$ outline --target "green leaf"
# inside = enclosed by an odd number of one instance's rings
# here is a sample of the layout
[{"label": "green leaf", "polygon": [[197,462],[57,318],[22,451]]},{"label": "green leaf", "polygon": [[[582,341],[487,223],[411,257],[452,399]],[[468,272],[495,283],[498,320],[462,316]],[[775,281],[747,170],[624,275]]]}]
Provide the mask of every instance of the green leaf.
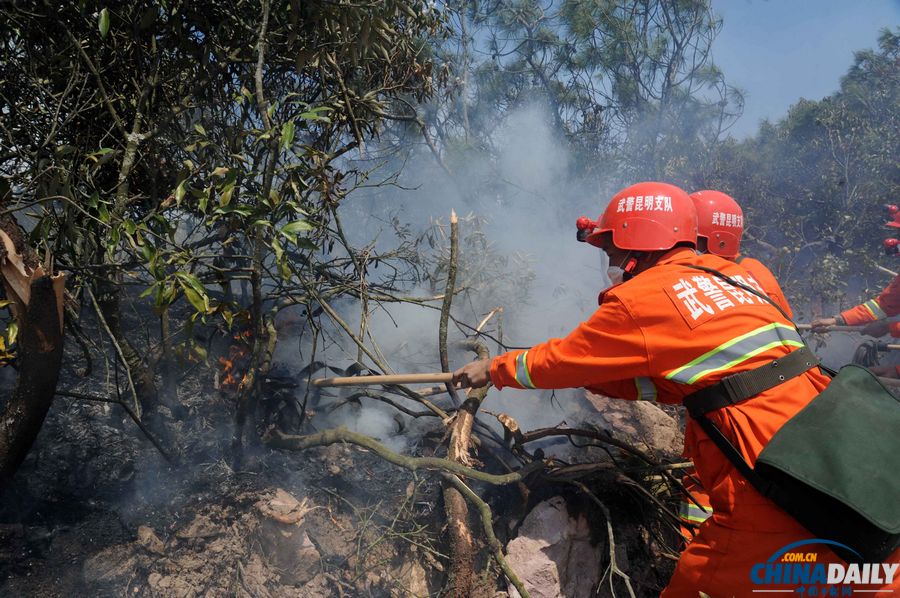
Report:
[{"label": "green leaf", "polygon": [[312,230],[314,226],[306,220],[298,220],[287,224],[281,229],[281,233],[288,235],[295,235],[301,232]]},{"label": "green leaf", "polygon": [[110,223],[110,216],[106,204],[100,203],[98,206],[98,211],[100,220],[104,223]]},{"label": "green leaf", "polygon": [[7,325],[6,334],[9,345],[11,345],[16,342],[18,331],[18,322],[11,322]]},{"label": "green leaf", "polygon": [[295,135],[295,123],[292,121],[287,121],[282,125],[281,136],[281,144],[283,149],[289,149],[293,143]]},{"label": "green leaf", "polygon": [[199,279],[195,275],[185,272],[176,272],[175,275],[181,282],[191,287],[194,291],[203,296],[207,294],[205,287]]},{"label": "green leaf", "polygon": [[207,307],[202,297],[195,291],[186,285],[182,285],[183,290],[187,299],[195,309],[197,311],[202,313],[206,311]]},{"label": "green leaf", "polygon": [[205,129],[201,124],[197,123],[193,125],[195,130],[196,131],[200,134],[206,136],[207,134]]},{"label": "green leaf", "polygon": [[104,156],[107,156],[115,151],[111,148],[101,148],[100,150],[87,154],[87,158],[93,161],[94,163],[99,164],[106,162],[109,158],[104,158]]},{"label": "green leaf", "polygon": [[156,256],[156,248],[148,242],[145,242],[141,247],[141,251],[144,258],[147,262],[153,261]]},{"label": "green leaf", "polygon": [[224,166],[220,166],[222,167],[218,167],[211,172],[211,176],[215,177],[219,177],[226,176],[229,172],[229,168]]},{"label": "green leaf", "polygon": [[102,38],[106,37],[109,31],[110,25],[110,20],[109,13],[107,8],[103,8],[100,12],[98,18],[98,28]]},{"label": "green leaf", "polygon": [[331,123],[331,119],[329,117],[317,114],[313,112],[305,112],[300,114],[300,117],[306,120],[320,121],[328,123]]},{"label": "green leaf", "polygon": [[284,250],[277,238],[273,238],[271,244],[272,248],[275,253],[276,260],[280,261],[284,253]]},{"label": "green leaf", "polygon": [[278,264],[278,269],[280,274],[283,279],[287,281],[291,279],[292,274],[293,274],[286,260],[281,260],[277,262]]},{"label": "green leaf", "polygon": [[290,223],[281,228],[279,232],[293,243],[295,244],[299,244],[298,233],[310,230],[314,227],[310,223],[304,220],[299,220]]},{"label": "green leaf", "polygon": [[234,191],[235,185],[234,183],[230,183],[224,186],[219,196],[219,204],[222,208],[228,206],[231,200]]},{"label": "green leaf", "polygon": [[186,192],[187,178],[180,183],[176,189],[175,194],[176,205],[180,205],[185,195]]},{"label": "green leaf", "polygon": [[307,238],[298,238],[295,242],[298,248],[302,249],[313,250],[318,249],[317,245]]},{"label": "green leaf", "polygon": [[10,300],[3,300],[1,301],[0,302],[0,309],[4,308],[14,303],[14,301]]},{"label": "green leaf", "polygon": [[199,356],[202,361],[208,361],[208,354],[206,348],[202,346],[195,343],[192,348],[192,351],[198,356]]},{"label": "green leaf", "polygon": [[253,209],[247,206],[235,205],[237,206],[222,206],[214,210],[214,213],[219,214],[236,214],[247,217],[253,215]]},{"label": "green leaf", "polygon": [[155,292],[158,283],[154,283],[154,284],[150,286],[144,291],[139,295],[139,298],[145,298],[149,296]]}]

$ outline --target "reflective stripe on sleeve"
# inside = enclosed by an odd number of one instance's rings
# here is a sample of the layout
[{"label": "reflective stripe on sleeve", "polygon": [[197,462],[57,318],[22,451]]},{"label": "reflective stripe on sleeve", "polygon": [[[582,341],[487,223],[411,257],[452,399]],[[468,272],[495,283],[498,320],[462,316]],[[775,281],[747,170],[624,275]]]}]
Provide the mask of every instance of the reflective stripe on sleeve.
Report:
[{"label": "reflective stripe on sleeve", "polygon": [[642,400],[655,401],[657,396],[657,391],[653,381],[646,377],[639,377],[634,379],[637,392],[637,400]]},{"label": "reflective stripe on sleeve", "polygon": [[516,381],[524,388],[534,389],[535,387],[531,380],[530,373],[529,373],[526,360],[528,351],[523,351],[516,357]]},{"label": "reflective stripe on sleeve", "polygon": [[684,501],[680,503],[679,516],[681,520],[697,524],[702,523],[712,515],[712,508],[708,506],[705,510],[689,501]]},{"label": "reflective stripe on sleeve", "polygon": [[887,316],[878,303],[877,299],[873,299],[863,303],[863,307],[870,313],[875,320],[880,320],[886,318]]},{"label": "reflective stripe on sleeve", "polygon": [[667,373],[665,378],[684,384],[692,384],[713,373],[726,370],[760,353],[777,346],[804,347],[803,341],[792,327],[779,323],[771,323],[728,341],[682,366]]}]

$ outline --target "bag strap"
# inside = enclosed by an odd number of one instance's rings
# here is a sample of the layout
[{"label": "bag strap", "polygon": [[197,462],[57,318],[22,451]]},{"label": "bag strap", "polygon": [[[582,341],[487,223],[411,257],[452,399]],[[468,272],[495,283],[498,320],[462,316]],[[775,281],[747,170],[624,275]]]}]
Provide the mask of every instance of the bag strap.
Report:
[{"label": "bag strap", "polygon": [[[733,286],[741,288],[766,301],[774,307],[790,322],[794,324],[792,319],[784,310],[784,309],[771,299],[768,295],[757,290],[715,269],[703,266],[689,264],[685,264],[687,267],[712,274]],[[799,335],[799,329],[794,325],[798,333]]]},{"label": "bag strap", "polygon": [[712,385],[695,392],[683,399],[683,403],[690,414],[729,461],[751,484],[762,495],[771,498],[776,490],[775,485],[754,470],[739,451],[705,415],[710,412],[748,399],[800,375],[819,363],[806,346],[792,352],[786,356],[754,369],[729,376]]},{"label": "bag strap", "polygon": [[683,403],[692,417],[696,418],[705,414],[746,400],[802,374],[818,364],[817,358],[809,351],[808,347],[802,347],[785,356],[753,369],[725,377],[716,383],[694,392],[683,399]]},{"label": "bag strap", "polygon": [[[712,421],[705,417],[707,413],[748,399],[802,374],[819,363],[808,347],[804,346],[782,358],[754,369],[729,376],[712,385],[685,397],[683,403],[700,427],[738,471],[762,496],[770,498],[779,493],[776,485],[755,471],[740,452]],[[694,265],[686,265],[690,268],[707,272],[766,301],[778,310],[792,324],[792,318],[767,295],[712,268]],[[799,329],[794,325],[796,332],[800,334]]]},{"label": "bag strap", "polygon": [[707,417],[701,414],[694,419],[724,455],[745,479],[763,496],[769,498],[773,495],[776,486],[754,470],[739,451]]},{"label": "bag strap", "polygon": [[[710,273],[732,285],[740,288],[766,301],[775,308],[793,325],[795,330],[802,339],[802,333],[789,315],[785,312],[783,308],[775,302],[766,294],[762,293],[746,284],[740,282],[715,269],[697,265],[685,264],[685,267]],[[838,373],[834,370],[819,363],[820,370],[832,378]]]}]

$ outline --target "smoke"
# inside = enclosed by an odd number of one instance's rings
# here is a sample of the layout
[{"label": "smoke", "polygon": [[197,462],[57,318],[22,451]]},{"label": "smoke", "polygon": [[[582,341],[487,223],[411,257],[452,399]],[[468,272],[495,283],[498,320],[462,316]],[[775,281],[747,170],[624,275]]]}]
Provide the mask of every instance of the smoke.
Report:
[{"label": "smoke", "polygon": [[[444,171],[424,144],[409,155],[383,165],[382,172],[399,172],[396,185],[353,191],[342,204],[339,212],[349,239],[356,248],[371,245],[374,252],[388,252],[440,222],[445,228],[452,208],[460,215],[460,270],[456,286],[472,286],[471,291],[454,299],[453,315],[472,327],[497,307],[503,308],[483,330],[511,347],[529,347],[553,337],[565,336],[595,310],[597,293],[608,285],[605,256],[597,249],[576,241],[574,223],[578,216],[598,217],[615,188],[600,181],[584,181],[573,170],[574,159],[553,129],[551,113],[541,104],[535,103],[507,113],[492,135],[490,148],[465,148],[445,157],[452,175]],[[411,304],[370,303],[366,344],[384,355],[395,372],[423,372],[439,370],[438,337],[439,310]],[[553,401],[546,391],[490,390],[484,407],[493,412],[508,412],[526,429],[570,422],[583,400],[581,390],[557,391]],[[362,409],[341,408],[328,418],[328,424],[344,425],[383,440],[399,443],[395,409],[373,402]],[[329,339],[319,357],[335,367],[346,367],[358,359],[358,347],[336,328],[326,330]],[[360,301],[344,298],[333,305],[354,332],[360,329]],[[451,370],[474,358],[473,354],[453,347],[466,336],[451,323],[449,334]],[[443,274],[436,285],[425,279],[409,285],[407,296],[423,297],[443,293]],[[437,234],[435,248],[420,243],[418,249],[434,259],[450,242]],[[303,367],[297,351],[280,352],[281,360]],[[497,343],[483,338],[495,356],[499,349]],[[369,270],[370,280],[379,281],[380,272]],[[446,404],[445,397],[436,397],[437,403]]]}]

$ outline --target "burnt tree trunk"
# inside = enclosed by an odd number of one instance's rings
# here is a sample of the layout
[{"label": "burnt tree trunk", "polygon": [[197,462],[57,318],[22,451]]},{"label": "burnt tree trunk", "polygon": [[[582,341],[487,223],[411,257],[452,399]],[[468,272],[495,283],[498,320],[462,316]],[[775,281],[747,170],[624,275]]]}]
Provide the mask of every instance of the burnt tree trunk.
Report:
[{"label": "burnt tree trunk", "polygon": [[55,393],[62,360],[63,336],[58,317],[57,297],[51,277],[45,275],[33,281],[30,288],[31,298],[24,317],[19,317],[18,350],[19,373],[14,390],[0,417],[0,488],[5,487],[23,461],[41,428]]},{"label": "burnt tree trunk", "polygon": [[25,243],[23,233],[12,217],[4,216],[0,218],[0,276],[4,295],[12,302],[12,312],[18,325],[17,348],[18,375],[14,389],[0,414],[0,491],[5,489],[29,451],[41,428],[54,396],[60,371],[63,351],[63,320],[64,274],[53,276],[48,263],[46,272],[37,262],[37,256]]}]

